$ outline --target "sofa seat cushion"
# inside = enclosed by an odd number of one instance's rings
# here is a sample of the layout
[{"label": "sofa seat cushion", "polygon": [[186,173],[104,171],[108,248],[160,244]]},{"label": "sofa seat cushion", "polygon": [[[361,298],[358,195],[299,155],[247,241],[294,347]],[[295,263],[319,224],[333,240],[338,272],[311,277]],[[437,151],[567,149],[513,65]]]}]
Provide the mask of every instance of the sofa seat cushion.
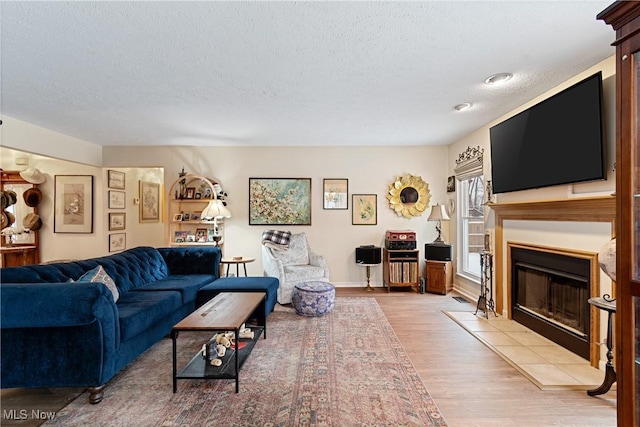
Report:
[{"label": "sofa seat cushion", "polygon": [[201,274],[193,275],[171,275],[164,279],[158,280],[136,288],[135,291],[161,291],[174,290],[180,292],[183,304],[195,302],[198,290],[205,285],[216,280],[215,275]]},{"label": "sofa seat cushion", "polygon": [[131,291],[120,295],[117,305],[119,312],[119,319],[121,336],[121,342],[151,328],[157,323],[162,322],[165,317],[170,313],[178,309],[182,306],[182,298],[179,291],[157,291],[153,292],[137,291]]},{"label": "sofa seat cushion", "polygon": [[207,302],[221,292],[266,292],[267,296],[267,313],[271,312],[275,306],[277,295],[277,291],[279,287],[279,279],[272,277],[223,277],[201,288],[198,293],[196,302],[196,306],[200,306]]},{"label": "sofa seat cushion", "polygon": [[284,266],[285,275],[287,282],[296,282],[305,281],[311,279],[316,279],[324,277],[324,270],[321,266],[307,265],[303,266],[299,265],[291,265],[289,266]]}]

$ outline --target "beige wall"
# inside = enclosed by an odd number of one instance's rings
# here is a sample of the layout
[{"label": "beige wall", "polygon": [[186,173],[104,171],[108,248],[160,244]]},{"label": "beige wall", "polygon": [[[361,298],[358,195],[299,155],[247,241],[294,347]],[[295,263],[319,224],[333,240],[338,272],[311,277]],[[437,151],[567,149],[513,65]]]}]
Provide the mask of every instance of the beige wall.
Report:
[{"label": "beige wall", "polygon": [[[591,75],[598,71],[603,71],[603,97],[605,140],[607,155],[607,181],[602,181],[565,185],[500,194],[494,196],[494,202],[498,203],[558,199],[603,195],[615,192],[615,56],[611,57],[525,104],[448,146],[449,154],[449,174],[454,176],[455,161],[460,153],[464,152],[468,147],[480,147],[484,149],[484,182],[491,179],[489,128],[495,125]],[[565,224],[567,227],[556,227],[548,222],[525,221],[526,227],[520,224],[517,234],[519,239],[529,240],[544,245],[553,245],[562,241],[564,247],[576,249],[593,250],[598,246],[594,242],[598,242],[602,245],[610,239],[610,227],[599,228],[600,232],[591,243],[585,245],[576,238],[576,232],[591,235],[593,230],[590,224],[586,223]],[[479,285],[457,274],[455,288],[471,297],[479,294]],[[488,206],[485,211],[485,228],[492,233],[494,228],[494,214]],[[451,221],[451,240],[457,242],[458,238],[455,221]],[[603,280],[603,288],[610,287],[610,280]],[[505,243],[509,235],[509,224],[505,228]],[[448,196],[455,199],[457,194],[451,192]],[[506,269],[506,265],[494,267]],[[577,162],[580,154],[576,153]]]},{"label": "beige wall", "polygon": [[[148,181],[162,183],[163,179],[163,170],[159,168],[130,169],[126,168],[117,169],[126,172],[127,181],[125,186],[126,198],[126,210],[108,210],[107,168],[51,158],[8,148],[3,146],[0,150],[0,166],[5,170],[22,170],[28,167],[37,167],[46,177],[46,181],[39,186],[44,198],[37,208],[44,224],[39,231],[40,259],[44,262],[61,259],[82,259],[109,254],[109,233],[121,233],[108,230],[108,212],[126,212],[126,231],[127,247],[132,247],[142,245],[159,246],[163,244],[164,223],[138,223],[138,206],[133,204],[133,199],[138,196],[138,183],[140,179]],[[93,175],[93,233],[54,233],[54,189],[55,175]],[[27,157],[29,166],[20,166],[15,163],[15,157]]]},{"label": "beige wall", "polygon": [[[203,175],[221,183],[228,195],[227,202],[233,217],[225,221],[225,239],[224,252],[226,256],[243,256],[256,258],[256,262],[247,265],[249,275],[262,275],[260,244],[262,231],[273,228],[307,233],[312,249],[326,258],[331,271],[331,281],[338,286],[362,286],[366,280],[364,269],[355,265],[355,247],[365,244],[383,245],[386,229],[411,229],[417,232],[419,246],[436,238],[435,224],[426,221],[428,212],[420,217],[409,219],[399,217],[389,208],[386,196],[390,184],[399,176],[407,173],[421,176],[429,185],[433,202],[444,202],[446,195],[447,146],[434,147],[177,147],[104,147],[104,166],[163,166],[165,171],[165,187],[167,192],[184,166],[185,172]],[[303,177],[312,179],[312,226],[249,226],[248,221],[248,183],[250,177],[265,177],[278,178]],[[322,178],[348,178],[349,195],[356,193],[377,194],[378,222],[376,226],[355,226],[351,224],[351,196],[349,202],[349,210],[323,210],[322,205]],[[382,285],[382,267],[372,268],[372,285]]]}]

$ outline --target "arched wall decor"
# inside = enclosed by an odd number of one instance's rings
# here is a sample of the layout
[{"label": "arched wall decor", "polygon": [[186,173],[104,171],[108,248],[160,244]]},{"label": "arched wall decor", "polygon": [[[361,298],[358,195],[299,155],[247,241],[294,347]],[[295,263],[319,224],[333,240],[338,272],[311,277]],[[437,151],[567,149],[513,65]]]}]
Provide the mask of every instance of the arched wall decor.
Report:
[{"label": "arched wall decor", "polygon": [[428,184],[422,180],[421,176],[415,176],[408,174],[401,177],[397,177],[395,181],[389,186],[389,193],[387,196],[390,208],[394,210],[398,216],[403,216],[407,218],[411,218],[415,216],[420,216],[428,208],[431,197]]}]

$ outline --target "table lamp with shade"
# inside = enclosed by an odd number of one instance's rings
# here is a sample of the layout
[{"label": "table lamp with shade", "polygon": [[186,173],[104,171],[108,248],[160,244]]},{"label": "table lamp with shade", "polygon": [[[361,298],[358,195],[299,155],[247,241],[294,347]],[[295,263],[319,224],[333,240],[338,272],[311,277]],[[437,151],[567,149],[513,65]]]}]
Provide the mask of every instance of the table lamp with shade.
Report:
[{"label": "table lamp with shade", "polygon": [[437,203],[437,204],[432,206],[431,212],[428,218],[428,221],[437,221],[436,230],[438,234],[437,238],[435,239],[433,243],[440,244],[445,244],[444,240],[442,239],[441,224],[442,221],[449,221],[450,219],[446,211],[445,206]]},{"label": "table lamp with shade", "polygon": [[214,226],[214,234],[213,239],[217,246],[223,237],[219,233],[218,223],[218,219],[223,218],[231,218],[231,213],[228,208],[224,205],[223,201],[219,199],[212,199],[208,204],[202,212],[201,215],[201,222],[208,223],[213,220]]}]

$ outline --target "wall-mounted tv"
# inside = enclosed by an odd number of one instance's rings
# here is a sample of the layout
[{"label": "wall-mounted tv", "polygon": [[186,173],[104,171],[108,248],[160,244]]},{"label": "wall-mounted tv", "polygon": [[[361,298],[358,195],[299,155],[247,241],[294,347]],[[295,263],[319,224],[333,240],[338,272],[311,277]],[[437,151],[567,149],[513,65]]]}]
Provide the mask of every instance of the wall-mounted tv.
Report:
[{"label": "wall-mounted tv", "polygon": [[599,72],[491,128],[490,135],[492,190],[495,194],[587,181],[606,179],[602,117],[602,74]]}]

